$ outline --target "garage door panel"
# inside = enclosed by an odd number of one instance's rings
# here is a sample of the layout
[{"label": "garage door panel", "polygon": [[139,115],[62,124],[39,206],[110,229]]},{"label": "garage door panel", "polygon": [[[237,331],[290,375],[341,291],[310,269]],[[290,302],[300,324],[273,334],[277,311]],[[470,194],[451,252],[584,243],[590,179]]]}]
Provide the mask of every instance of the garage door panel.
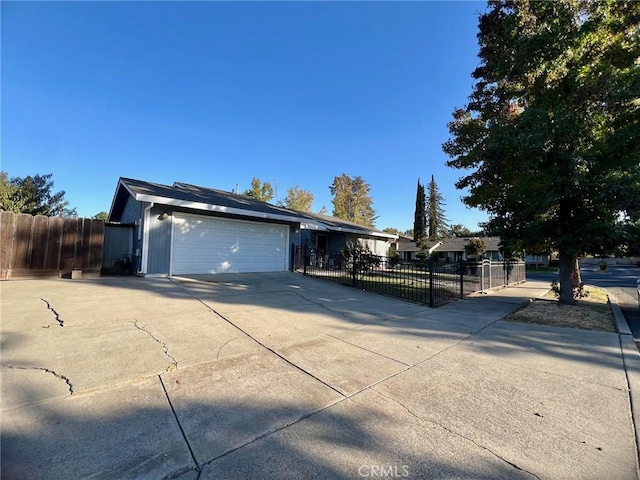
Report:
[{"label": "garage door panel", "polygon": [[209,217],[205,218],[188,215],[175,214],[174,219],[172,250],[172,273],[177,274],[200,273],[228,273],[283,271],[287,269],[287,260],[288,226]]}]

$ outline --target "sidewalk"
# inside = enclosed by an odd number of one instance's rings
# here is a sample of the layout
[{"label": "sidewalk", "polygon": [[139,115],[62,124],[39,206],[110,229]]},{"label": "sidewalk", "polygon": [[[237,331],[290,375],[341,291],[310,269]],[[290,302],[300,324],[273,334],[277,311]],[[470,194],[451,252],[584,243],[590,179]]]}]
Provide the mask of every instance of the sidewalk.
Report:
[{"label": "sidewalk", "polygon": [[296,274],[261,274],[189,279],[116,279],[93,281],[2,282],[2,478],[178,478],[182,479],[381,478],[461,478],[638,479],[638,459],[627,381],[638,386],[640,356],[625,363],[618,334],[505,322],[504,315],[548,290],[546,283],[533,282],[468,298],[433,309],[351,289]]}]

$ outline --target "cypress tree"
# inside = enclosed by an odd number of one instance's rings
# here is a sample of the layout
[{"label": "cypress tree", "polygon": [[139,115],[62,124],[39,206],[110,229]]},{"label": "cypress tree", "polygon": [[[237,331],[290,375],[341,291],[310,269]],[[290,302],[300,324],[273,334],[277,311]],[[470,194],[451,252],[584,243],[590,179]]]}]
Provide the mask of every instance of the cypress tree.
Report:
[{"label": "cypress tree", "polygon": [[413,230],[414,240],[419,247],[423,245],[427,237],[426,228],[426,197],[424,187],[418,178],[414,219],[414,225]]},{"label": "cypress tree", "polygon": [[437,241],[447,236],[448,230],[448,220],[446,217],[443,206],[444,206],[444,198],[439,192],[433,174],[429,186],[428,210],[427,215],[427,223],[428,229],[427,236],[430,241]]}]

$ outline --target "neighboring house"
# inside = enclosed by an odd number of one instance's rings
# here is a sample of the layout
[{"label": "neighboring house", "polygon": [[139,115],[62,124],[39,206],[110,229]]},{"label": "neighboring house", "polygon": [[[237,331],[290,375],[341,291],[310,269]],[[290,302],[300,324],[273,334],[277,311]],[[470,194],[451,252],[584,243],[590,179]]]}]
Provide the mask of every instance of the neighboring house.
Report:
[{"label": "neighboring house", "polygon": [[285,271],[291,268],[295,246],[307,244],[316,248],[341,249],[348,239],[357,239],[368,244],[376,252],[387,252],[390,240],[395,240],[396,236],[332,217],[294,211],[260,201],[248,196],[177,182],[170,186],[126,178],[119,178],[109,215],[109,221],[133,225],[133,245],[130,253],[135,271],[144,274],[188,274],[234,272],[262,272]]},{"label": "neighboring house", "polygon": [[551,264],[551,254],[525,254],[525,262],[527,265],[548,266]]},{"label": "neighboring house", "polygon": [[[441,243],[434,248],[433,255],[435,258],[452,262],[460,260],[461,258],[466,260],[468,256],[465,249],[472,237],[456,237],[444,239]],[[481,257],[493,260],[502,260],[502,255],[499,247],[500,241],[500,237],[480,237],[487,245],[487,250]]]},{"label": "neighboring house", "polygon": [[[435,242],[427,242],[427,253],[437,259],[452,262],[460,260],[461,258],[466,260],[468,256],[465,249],[472,237],[454,237]],[[394,250],[399,254],[401,259],[407,261],[413,261],[418,260],[417,254],[420,250],[412,238],[400,236],[396,241],[394,245]],[[502,256],[499,249],[500,237],[481,237],[487,245],[487,250],[482,258],[497,260],[501,260]]]},{"label": "neighboring house", "polygon": [[[419,259],[417,256],[421,249],[417,246],[412,237],[399,236],[393,245],[393,249],[397,252],[402,261],[414,261]],[[427,254],[431,254],[436,246],[442,242],[427,242]]]}]

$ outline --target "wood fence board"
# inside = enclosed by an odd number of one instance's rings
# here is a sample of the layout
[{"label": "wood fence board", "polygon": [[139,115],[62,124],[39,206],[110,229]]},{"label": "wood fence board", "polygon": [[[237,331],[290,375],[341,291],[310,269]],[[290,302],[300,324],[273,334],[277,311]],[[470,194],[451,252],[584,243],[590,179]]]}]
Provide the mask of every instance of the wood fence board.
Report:
[{"label": "wood fence board", "polygon": [[21,278],[67,277],[75,269],[82,270],[82,278],[91,278],[100,276],[105,233],[104,222],[99,220],[50,217],[0,211],[0,280]]},{"label": "wood fence board", "polygon": [[79,225],[78,246],[76,254],[76,269],[88,269],[90,265],[91,228],[91,219],[79,219]]},{"label": "wood fence board", "polygon": [[31,247],[31,237],[33,221],[33,216],[26,214],[19,214],[16,220],[16,235],[14,241],[14,250],[11,269],[29,269]]},{"label": "wood fence board", "polygon": [[45,263],[44,268],[46,270],[58,270],[60,267],[60,258],[63,230],[63,219],[58,217],[53,217],[49,219],[49,230],[48,243]]},{"label": "wood fence board", "polygon": [[63,230],[61,250],[60,263],[59,269],[68,273],[75,268],[76,264],[75,258],[79,225],[78,219],[73,219],[69,218],[63,220]]},{"label": "wood fence board", "polygon": [[102,253],[104,238],[104,228],[105,224],[104,221],[98,220],[92,220],[91,223],[90,258],[88,267],[91,269],[101,269],[102,265]]},{"label": "wood fence board", "polygon": [[15,234],[16,232],[16,219],[17,217],[14,213],[6,211],[0,211],[0,269],[3,271],[10,269],[11,265]]},{"label": "wood fence board", "polygon": [[49,217],[38,215],[34,217],[32,230],[31,243],[31,255],[29,267],[31,269],[44,269],[45,259],[48,246],[48,239]]}]

